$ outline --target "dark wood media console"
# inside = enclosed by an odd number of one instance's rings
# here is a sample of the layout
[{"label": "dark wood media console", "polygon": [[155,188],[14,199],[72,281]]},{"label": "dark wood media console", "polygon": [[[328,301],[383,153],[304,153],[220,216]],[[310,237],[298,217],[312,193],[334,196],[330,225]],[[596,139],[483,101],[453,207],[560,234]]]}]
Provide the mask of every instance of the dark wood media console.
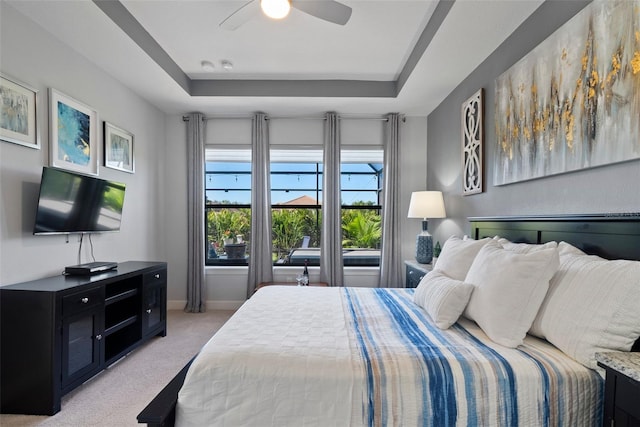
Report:
[{"label": "dark wood media console", "polygon": [[118,269],[92,275],[56,276],[33,281],[0,287],[0,412],[5,413],[52,415],[61,410],[61,397],[121,358],[153,336],[166,336],[166,303],[167,265],[163,262],[130,261],[118,264]]}]

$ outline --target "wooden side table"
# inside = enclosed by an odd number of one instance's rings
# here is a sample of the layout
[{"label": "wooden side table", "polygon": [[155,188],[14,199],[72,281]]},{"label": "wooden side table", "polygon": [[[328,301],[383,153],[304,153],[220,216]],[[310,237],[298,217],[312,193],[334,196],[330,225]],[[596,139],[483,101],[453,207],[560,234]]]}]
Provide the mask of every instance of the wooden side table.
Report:
[{"label": "wooden side table", "polygon": [[[256,288],[256,291],[263,287],[268,286],[276,285],[283,286],[297,286],[297,282],[263,282],[259,284],[258,284]],[[307,285],[309,286],[324,287],[328,287],[328,283],[324,282],[311,282]]]},{"label": "wooden side table", "polygon": [[610,426],[640,426],[640,353],[634,352],[608,352],[606,353],[596,353],[596,359],[600,367],[606,370],[604,414],[603,425]]}]

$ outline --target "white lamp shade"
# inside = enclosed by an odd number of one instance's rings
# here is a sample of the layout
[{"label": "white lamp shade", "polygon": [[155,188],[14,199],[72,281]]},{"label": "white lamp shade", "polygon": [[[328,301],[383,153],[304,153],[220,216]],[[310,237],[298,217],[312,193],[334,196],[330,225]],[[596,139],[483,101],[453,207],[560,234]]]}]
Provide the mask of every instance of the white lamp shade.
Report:
[{"label": "white lamp shade", "polygon": [[408,218],[421,218],[425,219],[432,218],[445,218],[446,216],[442,192],[438,191],[420,191],[412,193],[408,214]]}]

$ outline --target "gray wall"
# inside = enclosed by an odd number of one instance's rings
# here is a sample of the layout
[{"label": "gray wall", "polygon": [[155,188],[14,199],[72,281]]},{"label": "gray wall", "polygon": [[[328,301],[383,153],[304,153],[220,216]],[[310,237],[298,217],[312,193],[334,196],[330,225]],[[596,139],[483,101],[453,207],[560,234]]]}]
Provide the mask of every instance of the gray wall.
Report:
[{"label": "gray wall", "polygon": [[[0,141],[0,286],[58,274],[68,265],[76,264],[79,246],[77,236],[69,238],[68,244],[65,236],[32,236],[33,224],[42,166],[49,164],[48,107],[47,89],[51,87],[96,109],[100,123],[99,143],[102,148],[102,121],[105,120],[134,133],[135,175],[106,168],[99,168],[99,177],[124,182],[127,186],[121,233],[93,235],[94,255],[102,261],[151,260],[166,261],[164,246],[164,177],[165,115],[73,50],[63,44],[4,2],[0,2],[0,68],[2,72],[39,90],[40,129],[43,147],[38,150]],[[87,243],[82,254],[82,262],[91,261]]]},{"label": "gray wall", "polygon": [[[445,202],[448,218],[431,228],[437,239],[444,240],[450,235],[469,233],[467,217],[472,216],[636,212],[640,211],[640,191],[637,185],[640,180],[640,161],[622,163],[497,187],[493,186],[493,161],[495,136],[494,115],[494,101],[495,79],[534,48],[585,6],[589,2],[567,1],[547,1],[528,19],[486,60],[453,91],[428,117],[428,146],[427,181],[429,189],[441,189],[445,194]],[[480,88],[485,88],[485,130],[484,173],[485,193],[462,197],[461,164],[461,133],[460,116],[462,103]]]}]

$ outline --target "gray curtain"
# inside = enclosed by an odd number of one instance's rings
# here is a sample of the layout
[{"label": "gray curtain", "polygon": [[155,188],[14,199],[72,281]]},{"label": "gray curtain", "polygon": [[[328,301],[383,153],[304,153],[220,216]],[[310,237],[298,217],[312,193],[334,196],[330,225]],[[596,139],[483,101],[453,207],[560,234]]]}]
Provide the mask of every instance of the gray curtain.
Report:
[{"label": "gray curtain", "polygon": [[340,167],[340,132],[339,119],[336,113],[328,112],[325,118],[324,138],[322,204],[322,223],[320,280],[327,283],[331,286],[344,286],[343,273],[341,214]]},{"label": "gray curtain", "polygon": [[190,113],[187,118],[187,213],[188,223],[187,236],[188,240],[187,257],[187,303],[184,311],[197,313],[206,311],[206,303],[205,258],[204,201],[205,197],[204,192],[204,161],[205,157],[204,150],[204,116],[200,113]]},{"label": "gray curtain", "polygon": [[402,188],[400,180],[399,152],[400,140],[400,117],[398,113],[388,114],[385,129],[383,173],[384,177],[384,199],[382,203],[382,239],[379,287],[405,287],[402,278],[402,261],[401,256],[400,225],[404,219],[402,215],[403,210],[400,205],[400,195],[398,189]]},{"label": "gray curtain", "polygon": [[264,113],[255,113],[252,122],[252,145],[251,204],[252,208],[251,221],[251,233],[247,293],[247,299],[251,296],[259,283],[273,281],[271,201],[270,194],[270,156],[268,119]]}]

